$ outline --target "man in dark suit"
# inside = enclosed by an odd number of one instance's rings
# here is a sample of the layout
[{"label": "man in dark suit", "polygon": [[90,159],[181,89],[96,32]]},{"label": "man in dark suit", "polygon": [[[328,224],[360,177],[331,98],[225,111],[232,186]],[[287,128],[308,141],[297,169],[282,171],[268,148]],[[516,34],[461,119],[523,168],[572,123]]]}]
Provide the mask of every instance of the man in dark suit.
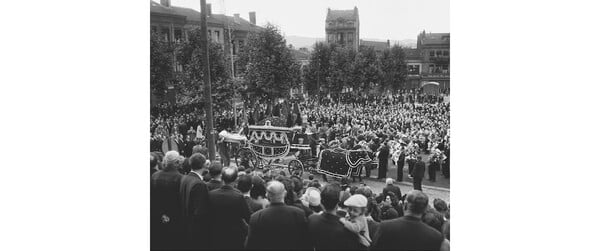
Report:
[{"label": "man in dark suit", "polygon": [[286,193],[284,184],[278,181],[270,181],[267,186],[267,196],[270,202],[270,206],[253,214],[250,219],[248,236],[246,248],[249,249],[263,250],[272,249],[278,250],[291,249],[299,249],[308,250],[310,247],[308,241],[308,237],[307,220],[303,211],[298,208],[284,204],[284,200]]},{"label": "man in dark suit", "polygon": [[397,162],[397,179],[399,182],[403,181],[403,169],[406,155],[404,149],[402,149]]},{"label": "man in dark suit", "polygon": [[151,189],[150,193],[151,199],[151,206],[150,210],[151,218],[151,249],[180,249],[181,247],[184,230],[182,222],[180,196],[179,198],[180,186],[182,176],[178,170],[183,162],[183,157],[181,157],[177,151],[170,151],[165,154],[163,169],[156,172],[151,176]]},{"label": "man in dark suit", "polygon": [[247,231],[247,223],[250,218],[250,210],[241,192],[236,189],[232,186],[237,177],[237,169],[232,167],[223,168],[222,174],[223,186],[209,192],[209,226],[210,249],[243,249]]},{"label": "man in dark suit", "polygon": [[425,172],[425,164],[422,160],[422,156],[418,156],[417,158],[417,162],[414,166],[412,176],[413,174],[413,188],[416,190],[422,190],[422,187],[421,187]]},{"label": "man in dark suit", "polygon": [[344,225],[339,221],[340,217],[336,214],[338,207],[340,197],[341,187],[335,184],[327,184],[321,193],[321,204],[325,210],[320,214],[314,214],[308,217],[308,229],[310,246],[318,250],[354,250],[360,247],[357,236],[344,227]]},{"label": "man in dark suit", "polygon": [[387,170],[388,160],[390,153],[390,152],[387,140],[380,149],[378,157],[379,162],[378,179],[382,179],[386,178]]},{"label": "man in dark suit", "polygon": [[400,189],[398,186],[394,186],[393,181],[394,183],[394,180],[390,178],[387,178],[386,181],[386,185],[383,189],[382,194],[388,194],[388,192],[391,192],[396,195],[395,196],[398,201],[400,201],[402,197],[402,194]]},{"label": "man in dark suit", "polygon": [[206,185],[202,179],[202,172],[205,168],[206,159],[204,155],[197,153],[189,158],[191,172],[184,176],[181,181],[180,193],[183,212],[183,218],[186,224],[186,234],[185,247],[191,249],[204,249],[208,248],[208,190]]},{"label": "man in dark suit", "polygon": [[211,191],[219,188],[223,186],[222,175],[222,173],[221,175],[223,169],[221,163],[217,162],[210,163],[209,172],[210,179],[207,183],[207,187],[209,191]]},{"label": "man in dark suit", "polygon": [[243,175],[238,178],[236,188],[243,194],[245,202],[247,203],[251,213],[252,213],[258,210],[253,210],[260,207],[262,210],[262,205],[260,205],[252,199],[250,195],[250,191],[253,185],[252,184],[252,179],[250,175]]},{"label": "man in dark suit", "polygon": [[377,250],[449,250],[449,243],[439,231],[423,223],[421,219],[427,208],[428,204],[428,197],[423,192],[416,190],[409,192],[406,199],[405,216],[391,220],[383,221],[380,225],[374,239],[372,249]]}]

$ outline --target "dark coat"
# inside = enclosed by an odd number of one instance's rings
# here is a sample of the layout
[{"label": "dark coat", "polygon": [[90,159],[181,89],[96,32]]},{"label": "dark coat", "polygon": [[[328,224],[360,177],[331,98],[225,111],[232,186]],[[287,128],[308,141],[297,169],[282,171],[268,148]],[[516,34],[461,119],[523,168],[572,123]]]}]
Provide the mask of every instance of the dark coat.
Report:
[{"label": "dark coat", "polygon": [[369,236],[371,240],[373,240],[375,236],[375,233],[378,231],[380,223],[370,218],[368,219],[367,220],[368,228],[369,232]]},{"label": "dark coat", "polygon": [[203,182],[201,177],[191,171],[188,175],[184,175],[181,181],[180,192],[182,208],[182,214],[186,224],[186,247],[193,249],[197,249],[208,248],[208,211],[209,207],[208,202],[208,190],[206,184]]},{"label": "dark coat", "polygon": [[308,229],[311,247],[313,247],[317,250],[329,250],[333,249],[338,250],[355,250],[361,248],[357,235],[351,232],[343,226],[343,224],[339,221],[340,217],[336,215],[332,215],[328,213],[324,212],[323,213],[311,215],[308,219]]},{"label": "dark coat", "polygon": [[229,185],[223,185],[222,187],[209,192],[209,211],[210,245],[211,249],[242,249],[244,246],[244,241],[246,237],[247,229],[246,223],[250,218],[250,210],[241,192]]},{"label": "dark coat", "polygon": [[424,162],[421,160],[416,163],[413,170],[413,174],[412,174],[414,178],[418,178],[421,179],[424,177],[425,173],[425,162]]},{"label": "dark coat", "polygon": [[440,247],[444,239],[441,233],[437,230],[423,223],[420,218],[418,218],[411,216],[405,216],[400,218],[384,221],[381,223],[373,241],[372,250],[439,250]]},{"label": "dark coat", "polygon": [[223,186],[223,182],[219,180],[216,180],[212,179],[207,182],[207,187],[209,191],[211,191],[219,188]]},{"label": "dark coat", "polygon": [[171,170],[167,171],[162,170],[155,172],[151,177],[150,204],[151,249],[178,249],[182,247],[182,238],[184,231],[181,206],[179,193],[182,176],[177,170]]},{"label": "dark coat", "polygon": [[395,194],[397,199],[397,200],[401,200],[402,196],[402,194],[400,188],[397,186],[392,185],[394,184],[389,184],[384,187],[382,193],[384,194],[388,194],[386,193],[391,192]]},{"label": "dark coat", "polygon": [[279,250],[290,249],[302,249],[306,250],[310,248],[308,241],[307,220],[302,210],[298,208],[280,203],[272,203],[269,207],[252,214],[249,225],[249,230],[246,249],[275,249]]}]

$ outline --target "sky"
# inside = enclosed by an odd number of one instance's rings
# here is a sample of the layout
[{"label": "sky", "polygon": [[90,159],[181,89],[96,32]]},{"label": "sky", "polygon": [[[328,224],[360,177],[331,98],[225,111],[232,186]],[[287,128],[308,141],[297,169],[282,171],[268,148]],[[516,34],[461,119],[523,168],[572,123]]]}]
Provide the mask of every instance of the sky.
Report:
[{"label": "sky", "polygon": [[[449,16],[450,6],[449,0],[278,0],[207,0],[212,6],[212,12],[231,16],[235,13],[239,13],[242,18],[248,20],[248,12],[256,11],[257,24],[262,26],[269,22],[279,27],[284,35],[289,36],[293,35],[298,36],[325,38],[325,20],[328,7],[332,9],[351,9],[358,6],[360,25],[360,38],[400,40],[407,39],[416,39],[418,34],[424,30],[428,32],[450,32]],[[200,10],[200,0],[172,0],[172,5]]]}]

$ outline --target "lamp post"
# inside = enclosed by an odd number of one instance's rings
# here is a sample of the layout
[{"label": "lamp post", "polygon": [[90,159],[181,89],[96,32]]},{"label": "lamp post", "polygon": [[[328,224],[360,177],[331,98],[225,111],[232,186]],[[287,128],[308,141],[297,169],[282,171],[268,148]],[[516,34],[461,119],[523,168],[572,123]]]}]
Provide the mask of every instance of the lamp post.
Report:
[{"label": "lamp post", "polygon": [[201,0],[201,48],[205,55],[201,58],[202,60],[202,64],[204,67],[204,85],[205,105],[207,132],[207,144],[210,161],[214,161],[216,152],[215,147],[213,124],[212,96],[211,90],[210,67],[208,39],[207,28],[207,15],[206,0]]}]

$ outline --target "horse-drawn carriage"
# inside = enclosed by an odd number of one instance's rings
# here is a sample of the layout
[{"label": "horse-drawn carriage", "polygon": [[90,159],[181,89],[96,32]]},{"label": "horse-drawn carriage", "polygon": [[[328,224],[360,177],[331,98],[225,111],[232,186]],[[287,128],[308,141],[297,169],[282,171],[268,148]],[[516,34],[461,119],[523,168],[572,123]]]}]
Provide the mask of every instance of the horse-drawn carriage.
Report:
[{"label": "horse-drawn carriage", "polygon": [[265,120],[263,125],[254,125],[248,126],[247,135],[238,139],[240,147],[235,156],[236,165],[252,168],[286,168],[291,175],[301,176],[305,172],[316,173],[338,178],[355,176],[359,176],[363,166],[371,160],[368,152],[364,150],[345,150],[340,148],[324,149],[317,154],[313,155],[315,149],[309,144],[304,144],[303,140],[296,141],[296,139],[302,131],[302,127],[298,126],[292,127],[276,126],[272,126],[270,120]]}]

